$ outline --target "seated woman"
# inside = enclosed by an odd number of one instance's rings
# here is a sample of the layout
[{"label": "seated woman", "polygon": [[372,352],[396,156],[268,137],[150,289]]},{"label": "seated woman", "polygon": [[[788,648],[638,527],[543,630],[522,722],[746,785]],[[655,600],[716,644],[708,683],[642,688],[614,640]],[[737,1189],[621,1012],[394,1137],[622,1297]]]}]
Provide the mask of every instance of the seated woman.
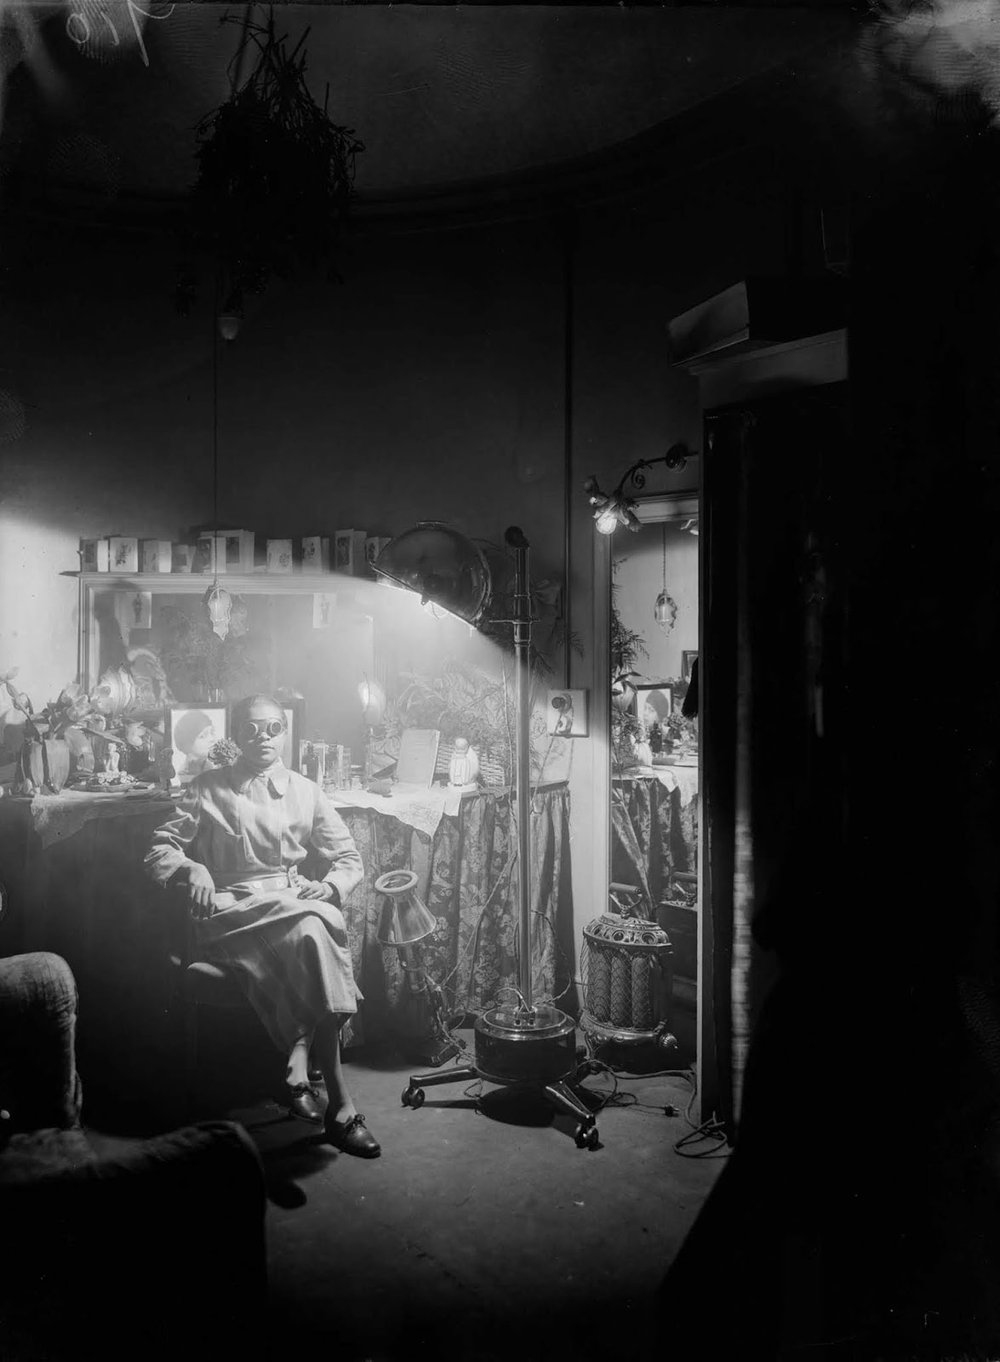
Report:
[{"label": "seated woman", "polygon": [[[362,996],[356,986],[341,903],[362,878],[362,860],[343,821],[317,786],[281,763],[286,724],[283,708],[271,697],[255,694],[233,707],[233,735],[242,752],[234,765],[198,775],[178,799],[176,815],[156,830],[145,864],[158,884],[178,883],[184,889],[196,927],[199,950],[234,973],[275,1044],[289,1056],[287,1075],[294,1111],[308,1119],[323,1120],[308,1078],[310,1052],[323,1072],[329,1098],[324,1124],[331,1142],[341,1150],[364,1157],[376,1157],[381,1149],[354,1105],[341,1069],[340,1030]],[[310,846],[331,864],[322,881],[303,879],[298,870]]]}]

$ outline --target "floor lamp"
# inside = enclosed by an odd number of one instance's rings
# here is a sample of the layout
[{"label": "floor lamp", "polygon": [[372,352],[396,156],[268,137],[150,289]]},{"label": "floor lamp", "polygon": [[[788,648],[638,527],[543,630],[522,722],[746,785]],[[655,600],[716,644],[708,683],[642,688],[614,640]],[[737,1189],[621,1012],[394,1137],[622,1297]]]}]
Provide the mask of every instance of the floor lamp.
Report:
[{"label": "floor lamp", "polygon": [[[475,1022],[475,1062],[412,1076],[402,1096],[403,1105],[419,1109],[425,1099],[425,1087],[481,1079],[505,1087],[538,1090],[558,1110],[575,1118],[577,1147],[595,1149],[600,1146],[595,1116],[583,1102],[575,1086],[578,1069],[574,1021],[550,1003],[534,1004],[531,955],[530,814],[530,670],[531,614],[528,540],[518,527],[510,527],[504,537],[515,563],[512,619],[516,666],[516,699],[515,796],[517,833],[519,1002],[488,1008]],[[377,575],[391,584],[417,592],[423,602],[435,604],[473,625],[479,622],[490,596],[491,582],[486,560],[476,544],[440,522],[424,522],[389,542],[373,564]]]}]

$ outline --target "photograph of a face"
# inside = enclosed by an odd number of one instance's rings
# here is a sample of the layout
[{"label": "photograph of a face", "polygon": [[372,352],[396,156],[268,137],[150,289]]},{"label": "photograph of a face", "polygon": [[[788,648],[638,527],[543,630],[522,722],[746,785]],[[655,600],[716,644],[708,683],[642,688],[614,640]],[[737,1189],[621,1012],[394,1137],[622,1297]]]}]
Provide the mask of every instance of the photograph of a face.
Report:
[{"label": "photograph of a face", "polygon": [[654,684],[636,686],[635,712],[638,719],[648,730],[656,723],[662,724],[672,715],[673,695],[671,687]]},{"label": "photograph of a face", "polygon": [[213,745],[228,735],[227,710],[225,706],[215,705],[175,704],[166,708],[166,738],[172,755],[175,786],[183,787],[203,771],[215,769],[209,755]]}]

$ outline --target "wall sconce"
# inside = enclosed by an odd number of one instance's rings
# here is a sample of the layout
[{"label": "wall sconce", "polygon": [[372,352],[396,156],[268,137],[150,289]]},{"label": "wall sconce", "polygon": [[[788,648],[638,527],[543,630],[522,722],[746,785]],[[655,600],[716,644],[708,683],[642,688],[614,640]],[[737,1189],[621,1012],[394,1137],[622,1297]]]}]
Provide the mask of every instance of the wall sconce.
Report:
[{"label": "wall sconce", "polygon": [[636,533],[640,527],[640,521],[635,513],[636,502],[632,493],[640,491],[646,484],[645,470],[662,463],[670,470],[683,469],[690,458],[697,456],[682,443],[674,443],[664,455],[650,460],[639,460],[626,471],[614,491],[609,496],[603,493],[594,477],[588,478],[584,485],[599,533],[610,536],[621,524]]}]

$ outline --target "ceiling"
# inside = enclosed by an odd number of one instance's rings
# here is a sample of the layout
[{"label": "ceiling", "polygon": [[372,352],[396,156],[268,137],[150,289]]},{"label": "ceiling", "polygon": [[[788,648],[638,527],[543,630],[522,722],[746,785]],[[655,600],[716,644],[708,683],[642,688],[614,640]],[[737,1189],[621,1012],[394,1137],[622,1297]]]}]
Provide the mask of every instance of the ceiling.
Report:
[{"label": "ceiling", "polygon": [[[776,72],[843,38],[851,16],[827,9],[558,7],[330,6],[292,4],[276,8],[276,23],[294,45],[307,28],[308,78],[313,94],[321,103],[328,83],[330,116],[354,129],[367,148],[358,160],[356,187],[360,204],[404,200],[426,190],[532,173],[589,156],[637,136],[770,71]],[[76,0],[4,11],[0,48],[4,117],[0,147],[5,162],[50,186],[73,186],[117,197],[161,198],[182,195],[194,178],[195,125],[226,97],[246,8],[211,4],[145,5],[163,16],[143,20],[125,0]]]}]

